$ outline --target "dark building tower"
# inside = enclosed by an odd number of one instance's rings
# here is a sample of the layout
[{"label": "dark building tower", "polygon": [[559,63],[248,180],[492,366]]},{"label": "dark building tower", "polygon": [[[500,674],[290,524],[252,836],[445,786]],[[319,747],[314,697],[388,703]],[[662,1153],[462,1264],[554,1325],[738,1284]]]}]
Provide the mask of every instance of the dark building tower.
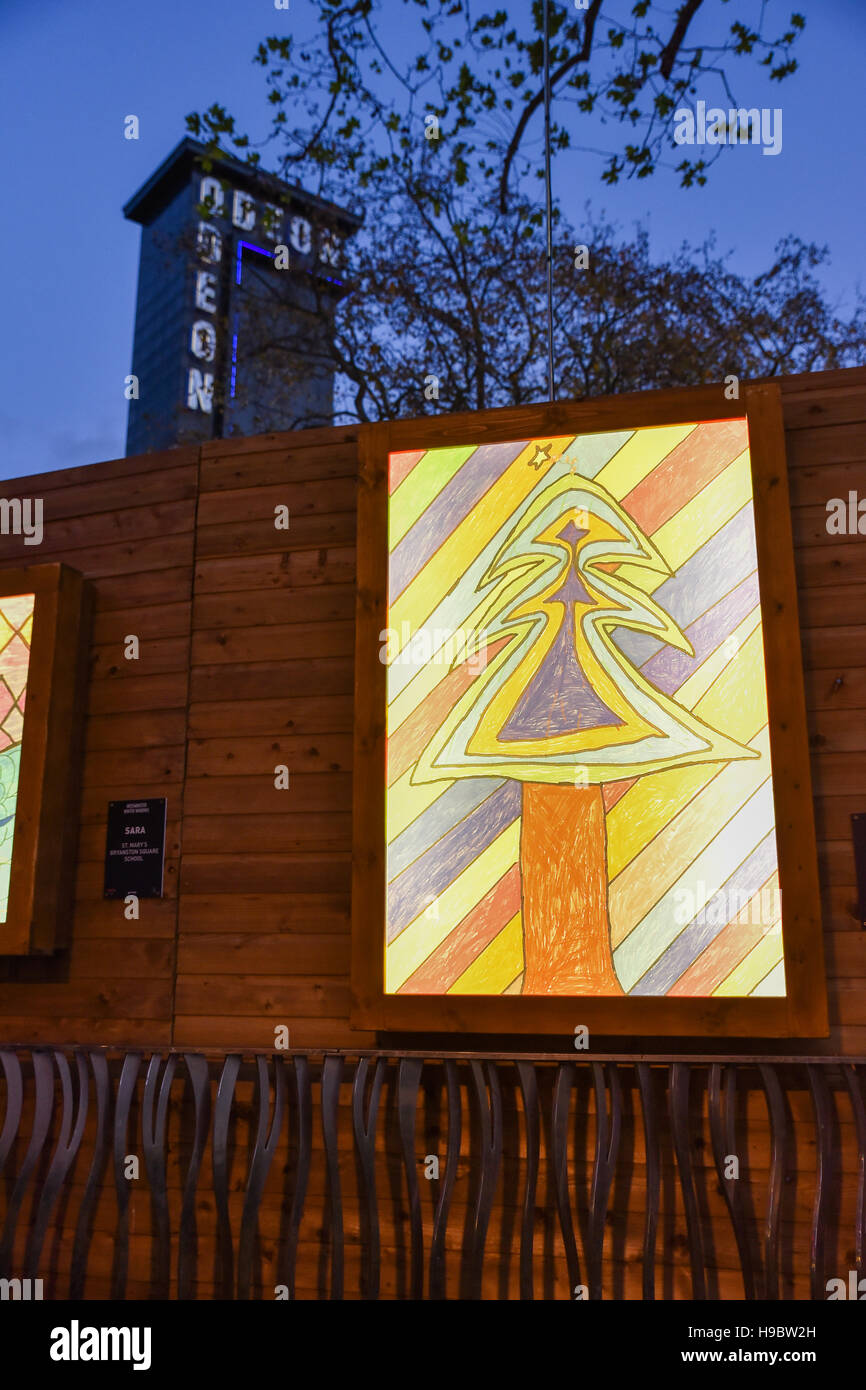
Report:
[{"label": "dark building tower", "polygon": [[340,266],[342,241],[359,227],[361,218],[226,155],[208,158],[204,146],[185,138],[124,207],[124,215],[142,226],[127,442],[127,455],[162,449],[177,443],[331,423],[334,367],[331,351],[334,309],[345,291]]}]

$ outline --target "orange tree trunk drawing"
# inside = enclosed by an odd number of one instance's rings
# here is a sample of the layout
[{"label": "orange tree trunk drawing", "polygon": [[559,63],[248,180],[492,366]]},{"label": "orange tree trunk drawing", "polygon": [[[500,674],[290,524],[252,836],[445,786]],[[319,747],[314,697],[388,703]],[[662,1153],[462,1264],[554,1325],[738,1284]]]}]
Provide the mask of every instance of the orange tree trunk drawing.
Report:
[{"label": "orange tree trunk drawing", "polygon": [[482,655],[478,671],[428,741],[415,766],[411,781],[418,783],[462,777],[513,778],[523,783],[520,858],[525,994],[606,995],[623,993],[614,966],[608,911],[608,874],[603,784],[689,764],[757,757],[757,753],[714,729],[651,684],[617,646],[611,633],[617,628],[646,633],[693,656],[688,638],[646,591],[673,573],[651,540],[643,534],[614,497],[595,481],[565,474],[528,497],[477,587],[482,599],[475,614],[472,642]]},{"label": "orange tree trunk drawing", "polygon": [[530,994],[549,992],[600,995],[623,994],[613,967],[608,914],[605,820],[601,786],[578,787],[524,783],[522,802],[521,851],[525,968],[523,992]]}]

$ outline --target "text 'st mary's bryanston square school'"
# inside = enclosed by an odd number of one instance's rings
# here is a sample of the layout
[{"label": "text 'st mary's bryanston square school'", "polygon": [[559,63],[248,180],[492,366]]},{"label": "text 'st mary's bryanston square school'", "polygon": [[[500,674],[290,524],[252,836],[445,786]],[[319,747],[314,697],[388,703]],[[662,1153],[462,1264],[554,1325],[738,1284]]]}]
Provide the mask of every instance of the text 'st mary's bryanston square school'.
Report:
[{"label": "text 'st mary's bryanston square school'", "polygon": [[328,202],[229,157],[206,158],[205,146],[185,138],[123,208],[125,217],[142,225],[127,441],[127,455],[213,438],[326,423],[332,412],[334,370],[330,351],[333,310],[346,289],[341,270],[341,244],[360,224],[360,218]]}]

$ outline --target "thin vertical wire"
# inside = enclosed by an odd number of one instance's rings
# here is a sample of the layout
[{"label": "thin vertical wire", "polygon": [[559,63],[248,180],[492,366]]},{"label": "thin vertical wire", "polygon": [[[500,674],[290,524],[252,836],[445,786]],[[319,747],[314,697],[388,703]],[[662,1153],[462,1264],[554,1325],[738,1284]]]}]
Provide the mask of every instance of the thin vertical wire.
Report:
[{"label": "thin vertical wire", "polygon": [[553,337],[553,282],[551,139],[550,111],[551,101],[550,77],[549,26],[549,0],[543,0],[544,34],[544,115],[545,145],[546,223],[546,237],[548,372],[549,398],[551,402],[555,399]]}]

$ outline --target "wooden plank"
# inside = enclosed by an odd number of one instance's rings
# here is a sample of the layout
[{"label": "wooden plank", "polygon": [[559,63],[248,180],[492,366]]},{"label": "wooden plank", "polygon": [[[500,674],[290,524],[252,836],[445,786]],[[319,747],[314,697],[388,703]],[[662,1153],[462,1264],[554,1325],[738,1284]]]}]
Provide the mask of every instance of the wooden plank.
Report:
[{"label": "wooden plank", "polygon": [[6,1043],[24,1045],[49,1045],[65,1047],[77,1044],[103,1046],[114,1044],[125,1048],[150,1045],[158,1047],[168,1045],[171,1040],[171,1025],[159,1012],[151,1018],[131,1016],[79,1015],[66,1011],[65,1000],[61,999],[55,1008],[42,1012],[22,997],[20,1001],[20,1014],[0,1016],[0,1040]]},{"label": "wooden plank", "polygon": [[797,430],[784,436],[791,451],[788,463],[792,471],[802,467],[826,467],[830,464],[851,463],[861,463],[866,454],[866,423],[844,425],[824,425],[806,430]]},{"label": "wooden plank", "polygon": [[231,664],[241,665],[271,660],[284,660],[332,657],[353,653],[354,629],[351,621],[322,623],[297,622],[244,628],[232,627],[194,631],[192,639],[192,666]]},{"label": "wooden plank", "polygon": [[849,710],[813,711],[809,717],[810,745],[813,749],[821,749],[829,752],[858,751],[866,751],[866,719],[853,718]]},{"label": "wooden plank", "polygon": [[240,455],[232,447],[216,456],[205,454],[201,469],[201,494],[246,487],[266,487],[270,485],[312,479],[354,477],[357,470],[357,445],[351,442],[305,447],[298,444],[299,435],[284,436],[284,442],[265,450],[251,450]]},{"label": "wooden plank", "polygon": [[302,697],[286,700],[249,700],[240,705],[222,699],[192,704],[189,711],[189,736],[242,735],[290,732],[307,735],[314,733],[350,732],[352,728],[352,701],[349,695],[324,695],[316,697]]},{"label": "wooden plank", "polygon": [[863,622],[866,611],[866,582],[797,590],[802,627],[818,627],[854,626]]},{"label": "wooden plank", "polygon": [[[863,548],[863,538],[859,533],[854,535],[846,533],[835,534],[828,531],[829,514],[824,504],[794,507],[791,511],[794,543],[798,547],[819,544],[829,544],[835,548],[847,545]],[[845,500],[847,506],[847,494]]]},{"label": "wooden plank", "polygon": [[236,557],[232,556],[210,559],[198,559],[196,566],[196,596],[199,601],[206,594],[247,590],[294,589],[312,585],[355,583],[355,549],[353,545],[319,547]]},{"label": "wooden plank", "polygon": [[[814,387],[800,392],[787,385],[783,392],[785,428],[787,433],[822,426],[841,427],[850,422],[861,422],[866,420],[866,391],[861,380],[854,384],[843,384],[831,389],[816,382]],[[815,376],[825,376],[829,374],[822,373]]]},{"label": "wooden plank", "polygon": [[835,982],[847,979],[858,981],[866,996],[866,933],[858,932],[828,932],[825,937],[828,966],[828,974]]},{"label": "wooden plank", "polygon": [[350,861],[348,855],[338,856],[305,855],[297,859],[282,855],[253,855],[237,856],[227,861],[224,855],[194,855],[185,853],[181,864],[180,887],[182,894],[215,894],[221,892],[232,894],[304,894],[348,892],[350,880]]},{"label": "wooden plank", "polygon": [[157,504],[185,501],[196,498],[198,465],[192,461],[177,467],[166,468],[156,471],[139,470],[133,474],[124,476],[110,475],[104,472],[105,465],[88,466],[91,476],[85,481],[77,483],[68,481],[75,470],[59,470],[42,478],[50,477],[55,485],[49,488],[35,476],[22,479],[19,484],[4,482],[5,496],[42,496],[44,492],[44,518],[57,521],[62,519],[92,517],[99,513],[112,513],[134,507],[150,507]]},{"label": "wooden plank", "polygon": [[[104,856],[97,860],[89,861],[78,861],[75,891],[76,897],[82,899],[102,899],[104,890]],[[177,897],[178,887],[179,858],[166,857],[164,869],[163,896],[167,899]]]},{"label": "wooden plank", "polygon": [[106,613],[119,609],[129,611],[142,606],[169,603],[189,603],[192,598],[192,569],[187,565],[140,573],[104,576],[93,581],[96,598],[96,613]]},{"label": "wooden plank", "polygon": [[179,929],[182,935],[198,932],[211,935],[217,932],[235,933],[240,926],[247,924],[250,932],[273,934],[318,931],[343,934],[348,930],[350,917],[348,891],[341,894],[326,890],[315,895],[298,889],[289,897],[284,894],[269,895],[261,893],[241,894],[219,891],[213,894],[184,893],[179,900]]},{"label": "wooden plank", "polygon": [[246,931],[239,933],[196,933],[179,937],[177,969],[181,976],[236,974],[242,973],[246,976],[290,977],[317,975],[348,978],[350,939],[347,931],[339,935],[330,933],[254,934]]},{"label": "wooden plank", "polygon": [[129,634],[135,634],[140,640],[181,636],[188,637],[191,625],[191,603],[183,601],[178,601],[138,607],[129,606],[120,610],[97,612],[94,622],[92,640],[95,645],[106,645],[113,642],[123,643]]},{"label": "wooden plank", "polygon": [[315,694],[342,695],[352,691],[353,665],[351,655],[318,659],[314,658],[264,663],[250,663],[244,666],[214,665],[194,667],[190,673],[189,699],[195,703],[213,699],[217,692],[223,699],[241,702],[247,700],[282,698]]},{"label": "wooden plank", "polygon": [[850,839],[820,842],[818,846],[818,860],[821,873],[822,883],[850,886],[856,883],[852,843]]},{"label": "wooden plank", "polygon": [[0,1017],[38,1020],[60,1016],[91,1019],[158,1019],[168,1017],[171,1002],[169,989],[163,980],[110,980],[54,983],[17,982],[14,989],[6,988],[0,991]]},{"label": "wooden plank", "polygon": [[331,447],[356,441],[358,437],[358,425],[318,427],[296,431],[271,432],[238,439],[205,441],[201,447],[202,468],[212,459],[222,457],[234,458],[274,450],[294,451],[303,448],[314,449]]},{"label": "wooden plank", "polygon": [[866,788],[861,793],[847,796],[828,796],[815,798],[816,829],[819,840],[844,839],[851,835],[851,814],[866,812]]},{"label": "wooden plank", "polygon": [[105,787],[126,781],[130,786],[137,788],[144,782],[180,783],[183,779],[184,763],[184,747],[182,743],[171,747],[143,748],[130,748],[100,752],[94,751],[89,754],[84,764],[84,784],[86,788]]},{"label": "wooden plank", "polygon": [[[209,1013],[197,1016],[178,1013],[175,1020],[174,1039],[177,1046],[205,1048],[209,1046],[230,1047],[273,1047],[275,1022],[258,1014],[215,1017]],[[368,1031],[359,1031],[352,1029],[342,1014],[336,1017],[316,1019],[308,1018],[287,1020],[292,1045],[300,1047],[375,1047],[375,1034]]]},{"label": "wooden plank", "polygon": [[129,713],[105,714],[88,720],[86,728],[85,748],[87,754],[111,749],[150,748],[182,745],[186,735],[186,716],[183,708],[159,711],[137,711]]},{"label": "wooden plank", "polygon": [[139,657],[127,659],[125,655],[125,643],[120,639],[101,645],[92,645],[91,650],[91,680],[96,681],[107,679],[118,679],[124,682],[138,680],[142,675],[146,676],[168,672],[187,672],[189,665],[189,638],[185,635],[165,638],[146,638],[139,643]]},{"label": "wooden plank", "polygon": [[[80,568],[73,557],[77,550],[109,545],[133,539],[144,540],[149,538],[188,535],[192,532],[196,506],[192,499],[179,502],[143,506],[81,517],[53,519],[49,505],[44,509],[44,536],[40,548],[40,560],[62,556],[71,565]],[[20,537],[0,536],[0,556],[6,557]]]},{"label": "wooden plank", "polygon": [[354,511],[298,517],[287,532],[276,532],[271,520],[257,520],[236,524],[231,522],[199,528],[197,535],[197,557],[206,558],[277,551],[282,552],[351,544],[355,540]]},{"label": "wooden plank", "polygon": [[861,931],[857,903],[856,889],[853,884],[848,886],[826,885],[822,891],[823,922],[825,931]]},{"label": "wooden plank", "polygon": [[349,734],[327,734],[322,736],[304,736],[282,735],[276,738],[192,739],[189,744],[188,776],[192,778],[206,776],[212,777],[257,774],[273,779],[275,766],[285,764],[291,772],[344,772],[350,770],[352,761],[352,740]]},{"label": "wooden plank", "polygon": [[99,483],[120,478],[133,479],[145,474],[158,474],[165,470],[174,470],[198,464],[199,446],[178,446],[171,449],[140,455],[26,476],[4,481],[5,496],[34,496],[51,491],[64,491],[75,485]]},{"label": "wooden plank", "polygon": [[[854,436],[849,434],[841,440],[838,436],[847,434],[844,430],[802,431],[793,436],[796,466],[792,466],[793,460],[789,458],[789,475],[792,504],[796,506],[819,505],[826,507],[828,500],[835,497],[847,498],[849,490],[862,486],[863,464],[866,459],[866,424],[856,427]],[[841,459],[834,458],[837,453],[844,455]]]},{"label": "wooden plank", "polygon": [[289,1022],[293,1018],[318,1017],[344,1019],[348,1011],[348,982],[344,979],[321,976],[296,979],[284,975],[265,983],[259,975],[189,975],[178,973],[175,1006],[178,1013],[205,1015],[222,1018],[229,1016],[254,1014],[263,1020],[270,1019],[280,1022]]},{"label": "wooden plank", "polygon": [[802,632],[803,649],[806,667],[814,670],[832,668],[837,672],[841,667],[854,666],[863,662],[866,651],[866,622],[853,626],[804,628]]},{"label": "wooden plank", "polygon": [[153,674],[136,672],[134,680],[102,680],[90,682],[87,706],[89,715],[94,719],[99,716],[138,710],[153,710],[185,708],[187,703],[188,671],[184,669],[176,672],[164,672]]},{"label": "wooden plank", "polygon": [[77,942],[70,958],[68,979],[78,981],[91,979],[110,980],[129,978],[142,980],[170,978],[173,974],[175,946],[173,940],[149,939],[140,936],[138,940],[118,940],[95,939]]},{"label": "wooden plank", "polygon": [[[225,854],[297,852],[334,850],[351,853],[351,810],[348,804],[343,815],[332,812],[316,813],[305,809],[265,815],[218,815],[192,816],[187,809],[184,824],[184,848],[186,852],[211,854],[221,852]],[[302,799],[297,797],[293,803],[297,809],[303,807]]]},{"label": "wooden plank", "polygon": [[[72,567],[80,571],[89,579],[177,567],[192,564],[194,532],[190,531],[186,533],[136,541],[129,540],[114,544],[87,546],[64,553],[64,557]],[[0,545],[0,560],[9,559],[7,554]],[[7,541],[15,538],[0,538]]]},{"label": "wooden plank", "polygon": [[176,934],[178,905],[176,899],[146,899],[139,902],[139,918],[130,920],[125,915],[125,905],[117,901],[99,898],[79,900],[74,904],[72,941],[75,952],[85,940],[122,940],[128,942],[142,940],[174,938]]},{"label": "wooden plank", "polygon": [[193,610],[193,626],[197,629],[263,626],[273,624],[313,624],[351,621],[354,609],[354,584],[330,584],[296,590],[282,589],[271,592],[253,591],[199,595]]},{"label": "wooden plank", "polygon": [[353,477],[333,477],[295,481],[283,477],[269,485],[252,486],[246,477],[235,489],[205,493],[198,499],[197,526],[202,527],[262,520],[270,527],[273,538],[278,544],[287,532],[274,526],[278,508],[287,507],[289,511],[289,533],[299,517],[353,511],[355,504],[355,482]]},{"label": "wooden plank", "polygon": [[799,590],[806,588],[820,588],[829,585],[866,583],[866,547],[856,541],[847,544],[846,538],[827,536],[820,544],[798,547],[795,552],[795,560]]},{"label": "wooden plank", "polygon": [[866,708],[866,665],[845,668],[840,662],[839,667],[814,670],[807,668],[805,674],[807,706],[810,710],[843,708],[849,710]]},{"label": "wooden plank", "polygon": [[351,773],[313,772],[290,773],[289,787],[283,790],[274,786],[274,777],[260,774],[223,778],[187,776],[184,795],[184,808],[187,816],[236,816],[240,818],[268,815],[280,816],[297,814],[299,808],[311,813],[324,812],[344,813],[351,808]]}]

